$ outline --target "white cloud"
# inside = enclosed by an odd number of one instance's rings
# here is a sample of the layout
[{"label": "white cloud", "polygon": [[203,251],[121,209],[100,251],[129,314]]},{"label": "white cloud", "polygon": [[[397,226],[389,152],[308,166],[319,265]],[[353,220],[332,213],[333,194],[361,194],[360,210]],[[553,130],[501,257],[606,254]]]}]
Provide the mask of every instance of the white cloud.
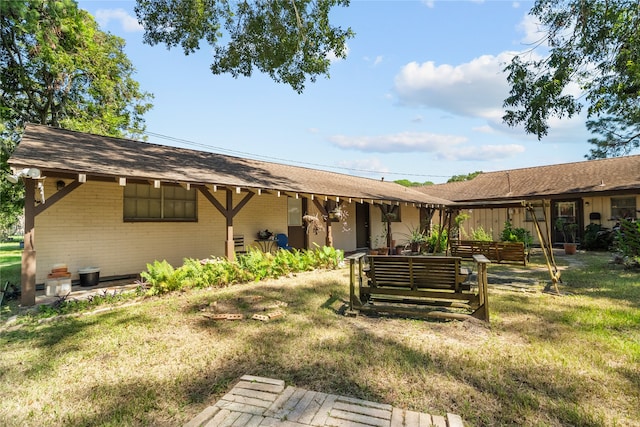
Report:
[{"label": "white cloud", "polygon": [[[427,133],[418,133],[405,132],[391,135],[349,137],[342,135],[336,135],[329,138],[330,142],[340,148],[368,153],[374,152],[389,153],[428,153],[438,160],[449,161],[464,161],[483,162],[511,158],[525,151],[524,145],[515,144],[495,145],[481,145],[477,146],[470,144],[466,137],[451,135],[439,135]],[[349,166],[363,170],[384,171],[379,164],[370,159],[348,161]]]},{"label": "white cloud", "polygon": [[525,147],[518,144],[509,144],[505,145],[485,145],[477,147],[473,146],[461,147],[454,150],[448,150],[439,154],[438,158],[449,161],[489,161],[510,158],[522,153],[525,151]]},{"label": "white cloud", "polygon": [[378,158],[368,158],[362,159],[347,160],[343,160],[338,162],[338,166],[342,167],[356,170],[361,171],[369,171],[373,173],[389,173],[389,168],[385,166]]},{"label": "white cloud", "polygon": [[341,148],[367,152],[397,153],[404,152],[436,152],[447,146],[456,145],[466,142],[467,138],[462,136],[450,135],[443,135],[428,133],[404,132],[396,134],[373,136],[354,136],[336,135],[329,137],[329,141],[336,146]]},{"label": "white cloud", "polygon": [[[329,53],[328,51],[327,57],[331,63],[334,63],[344,59],[344,58],[338,58],[334,51],[330,51]],[[345,42],[344,51],[345,55],[344,60],[345,59],[349,56],[350,50],[349,45]]]},{"label": "white cloud", "polygon": [[435,4],[435,0],[422,0],[422,3],[426,5],[429,8],[434,8]]},{"label": "white cloud", "polygon": [[536,46],[542,42],[546,38],[546,33],[542,25],[539,21],[537,17],[528,14],[524,16],[522,21],[517,25],[517,29],[524,34],[520,42],[528,46]]},{"label": "white cloud", "polygon": [[119,22],[125,32],[139,32],[143,31],[143,27],[138,23],[137,18],[130,15],[124,10],[120,8],[116,9],[100,9],[95,12],[95,19],[101,27],[106,27],[112,21]]},{"label": "white cloud", "polygon": [[394,88],[400,103],[411,106],[437,108],[460,116],[479,117],[491,120],[495,120],[503,116],[502,103],[508,93],[508,87],[505,74],[502,70],[515,54],[511,52],[504,52],[497,56],[489,55],[484,55],[474,59],[469,62],[455,66],[446,64],[438,65],[431,61],[420,64],[412,62],[404,66],[395,79]]}]

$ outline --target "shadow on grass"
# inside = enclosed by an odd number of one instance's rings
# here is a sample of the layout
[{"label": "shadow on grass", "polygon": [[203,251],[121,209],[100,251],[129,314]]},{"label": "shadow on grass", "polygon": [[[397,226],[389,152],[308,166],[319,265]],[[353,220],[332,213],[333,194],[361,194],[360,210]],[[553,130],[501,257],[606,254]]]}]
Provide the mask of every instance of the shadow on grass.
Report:
[{"label": "shadow on grass", "polygon": [[32,357],[24,361],[25,368],[24,373],[27,378],[32,378],[42,375],[46,375],[61,363],[65,363],[65,358],[79,349],[79,338],[85,331],[91,328],[103,328],[110,324],[119,323],[136,324],[140,325],[149,321],[142,316],[124,315],[122,311],[112,311],[98,316],[94,316],[90,318],[84,317],[80,319],[73,317],[52,320],[41,326],[24,327],[11,331],[7,331],[0,334],[0,342],[4,347],[15,343],[28,342],[30,347],[37,350]]},{"label": "shadow on grass", "polygon": [[[374,323],[354,324],[340,316],[335,308],[345,302],[344,285],[336,282],[321,286],[314,284],[289,289],[285,296],[273,288],[259,286],[244,291],[238,296],[245,297],[257,294],[267,297],[287,298],[291,312],[286,321],[287,325],[256,323],[248,333],[242,335],[243,343],[249,350],[246,355],[237,357],[222,370],[211,371],[204,377],[193,382],[189,394],[195,403],[200,403],[204,390],[227,389],[242,375],[247,374],[283,379],[286,383],[312,390],[344,395],[367,400],[389,403],[391,395],[414,406],[412,410],[442,414],[448,411],[460,413],[467,422],[478,425],[517,424],[530,418],[536,420],[536,412],[545,411],[551,423],[597,426],[602,424],[602,417],[583,408],[583,400],[591,384],[586,380],[575,376],[557,364],[530,366],[520,360],[503,359],[500,354],[487,353],[483,359],[467,354],[456,354],[436,340],[420,350],[404,344],[401,335],[380,336]],[[438,383],[453,382],[461,392],[440,391]],[[203,321],[200,326],[222,332],[218,326]],[[334,335],[318,333],[318,328],[324,330],[335,329]],[[564,332],[560,327],[554,339],[561,340]],[[403,384],[401,396],[397,396],[396,384]],[[233,335],[235,327],[225,328],[224,333]],[[436,322],[446,330],[449,323]],[[305,316],[296,316],[296,310],[303,312]],[[481,402],[493,402],[495,406],[485,405]],[[431,322],[423,322],[427,328]],[[338,285],[344,294],[339,294]]]},{"label": "shadow on grass", "polygon": [[[162,345],[174,345],[168,329],[166,336],[156,334],[149,337],[162,337],[164,342],[149,341],[148,346],[154,346],[148,369],[135,378],[124,375],[103,383],[82,385],[75,388],[78,398],[77,410],[61,415],[66,425],[180,425],[225,394],[241,376],[246,374],[283,379],[287,384],[310,390],[344,395],[436,414],[459,413],[469,425],[509,425],[532,424],[596,426],[605,424],[599,411],[588,404],[603,391],[593,389],[593,381],[544,354],[535,359],[525,351],[517,354],[490,329],[481,329],[462,322],[435,322],[394,319],[348,318],[338,314],[348,295],[346,281],[309,279],[296,286],[285,286],[282,282],[253,284],[207,292],[186,300],[170,297],[152,302],[147,316],[125,310],[100,314],[91,319],[71,319],[42,327],[3,333],[0,338],[12,342],[23,340],[32,342],[39,352],[24,363],[39,364],[38,371],[50,370],[65,360],[75,349],[72,338],[81,335],[86,328],[101,329],[108,335],[111,327],[127,326],[120,334],[135,334],[138,328],[155,327],[172,309],[182,315],[161,327],[175,329],[186,324],[193,340],[197,339],[210,344],[199,347],[177,362],[175,376],[157,376],[154,368],[170,362],[162,352]],[[214,321],[203,316],[202,311],[218,300],[236,306],[240,312],[251,312],[250,300],[286,302],[286,317],[272,322],[252,321]],[[500,296],[500,316],[524,313],[555,326],[555,336],[547,337],[549,348],[565,339],[571,330],[565,324],[556,325],[559,314],[550,309],[527,309],[518,295]],[[638,377],[627,364],[618,370],[638,385]],[[527,331],[525,318],[522,324],[509,323],[512,332]],[[614,402],[605,399],[601,403],[606,407]],[[126,350],[144,352],[143,348]]]}]

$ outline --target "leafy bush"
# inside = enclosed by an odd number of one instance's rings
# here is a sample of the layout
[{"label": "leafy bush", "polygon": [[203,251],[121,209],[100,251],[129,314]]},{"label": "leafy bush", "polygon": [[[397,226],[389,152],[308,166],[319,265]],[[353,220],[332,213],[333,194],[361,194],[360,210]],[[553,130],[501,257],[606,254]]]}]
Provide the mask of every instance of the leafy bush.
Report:
[{"label": "leafy bush", "polygon": [[147,271],[140,274],[150,286],[149,295],[155,295],[181,289],[196,288],[202,288],[211,286],[220,287],[260,280],[267,278],[275,278],[292,273],[322,268],[327,269],[336,269],[344,259],[344,252],[331,247],[320,247],[316,245],[316,249],[303,251],[294,250],[290,251],[280,250],[274,254],[262,252],[256,249],[251,249],[245,254],[239,255],[236,261],[229,261],[224,258],[212,258],[203,260],[185,259],[181,267],[174,269],[166,260],[161,262],[156,261],[152,264],[147,264]]},{"label": "leafy bush", "polygon": [[475,229],[473,227],[471,230],[471,240],[480,241],[492,241],[493,239],[492,235],[492,231],[488,232],[484,230],[485,229],[481,226]]},{"label": "leafy bush", "polygon": [[582,249],[594,251],[599,250],[607,250],[611,248],[615,234],[610,230],[598,224],[588,224],[585,229],[581,244]]},{"label": "leafy bush", "polygon": [[501,241],[508,242],[522,242],[525,244],[525,248],[529,248],[533,243],[533,239],[529,231],[523,228],[513,228],[512,224],[508,221],[505,221],[503,230],[501,234]]},{"label": "leafy bush", "polygon": [[615,238],[615,246],[618,251],[622,253],[622,255],[632,260],[636,264],[640,263],[640,222],[636,222],[624,219],[620,221],[620,227]]},{"label": "leafy bush", "polygon": [[166,260],[160,261],[155,260],[153,264],[147,264],[147,271],[141,273],[141,277],[150,285],[150,294],[154,295],[179,289],[182,285],[181,276]]},{"label": "leafy bush", "polygon": [[[447,247],[448,238],[447,234],[447,230],[436,225],[432,227],[431,233],[428,239],[429,252],[441,253],[445,251]],[[440,242],[438,247],[438,239]]]}]

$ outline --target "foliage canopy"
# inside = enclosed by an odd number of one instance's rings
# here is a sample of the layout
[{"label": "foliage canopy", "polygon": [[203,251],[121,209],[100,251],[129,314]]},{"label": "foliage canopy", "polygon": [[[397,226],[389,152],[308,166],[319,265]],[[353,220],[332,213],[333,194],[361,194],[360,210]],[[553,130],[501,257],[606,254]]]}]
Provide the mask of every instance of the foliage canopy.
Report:
[{"label": "foliage canopy", "polygon": [[[548,133],[551,117],[572,117],[580,112],[585,103],[588,107],[587,129],[599,136],[589,140],[593,147],[587,157],[592,159],[624,155],[640,147],[640,3],[636,0],[564,0],[537,0],[529,14],[537,18],[544,30],[545,36],[539,43],[549,46],[549,54],[541,58],[532,51],[516,56],[506,68],[511,87],[509,97],[503,102],[507,110],[503,120],[510,126],[523,125],[527,133],[535,134],[540,139]],[[572,87],[576,83],[581,90],[576,94]]]},{"label": "foliage canopy", "polygon": [[203,40],[213,48],[213,59],[211,70],[213,74],[229,73],[234,77],[252,75],[254,68],[269,75],[275,82],[288,84],[299,93],[303,92],[307,78],[313,83],[320,74],[328,75],[331,57],[346,58],[346,40],[354,35],[351,29],[332,26],[329,20],[329,13],[334,6],[348,6],[349,0],[288,0],[280,1],[264,0],[246,1],[212,0],[137,0],[136,13],[145,30],[144,41],[151,45],[164,43],[168,49],[180,46],[187,55],[199,49]]},{"label": "foliage canopy", "polygon": [[[19,141],[24,124],[28,122],[117,137],[140,137],[144,129],[143,115],[151,108],[151,95],[140,90],[139,83],[132,78],[135,69],[124,53],[124,40],[99,30],[98,25],[88,12],[79,9],[73,0],[50,1],[40,0],[0,2],[0,166],[3,172],[9,172],[7,161]],[[22,188],[11,184],[3,179],[0,183],[0,193],[3,202],[0,212],[0,225],[8,226],[15,222],[22,208]]]}]

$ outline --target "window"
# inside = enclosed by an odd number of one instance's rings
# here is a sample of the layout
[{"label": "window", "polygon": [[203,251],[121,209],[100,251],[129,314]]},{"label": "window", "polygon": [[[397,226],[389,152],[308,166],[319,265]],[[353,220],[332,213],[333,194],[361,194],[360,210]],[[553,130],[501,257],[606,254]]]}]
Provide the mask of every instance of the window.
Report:
[{"label": "window", "polygon": [[557,217],[566,218],[571,222],[573,222],[575,218],[575,202],[559,202],[556,204],[557,210]]},{"label": "window", "polygon": [[165,186],[158,188],[145,184],[127,184],[124,188],[124,214],[123,216],[125,221],[196,221],[196,191],[177,186]]},{"label": "window", "polygon": [[612,197],[611,199],[611,215],[612,219],[636,219],[636,197],[620,197],[616,198]]},{"label": "window", "polygon": [[382,212],[381,213],[381,221],[385,223],[385,218],[386,216],[386,221],[391,222],[401,222],[400,211],[400,205],[382,205],[381,208]]},{"label": "window", "polygon": [[303,226],[302,217],[302,199],[297,199],[290,197],[288,199],[288,226]]},{"label": "window", "polygon": [[[541,205],[532,205],[536,220],[539,221],[545,221],[544,207]],[[529,209],[525,209],[525,221],[530,222],[534,221],[533,216]]]}]

